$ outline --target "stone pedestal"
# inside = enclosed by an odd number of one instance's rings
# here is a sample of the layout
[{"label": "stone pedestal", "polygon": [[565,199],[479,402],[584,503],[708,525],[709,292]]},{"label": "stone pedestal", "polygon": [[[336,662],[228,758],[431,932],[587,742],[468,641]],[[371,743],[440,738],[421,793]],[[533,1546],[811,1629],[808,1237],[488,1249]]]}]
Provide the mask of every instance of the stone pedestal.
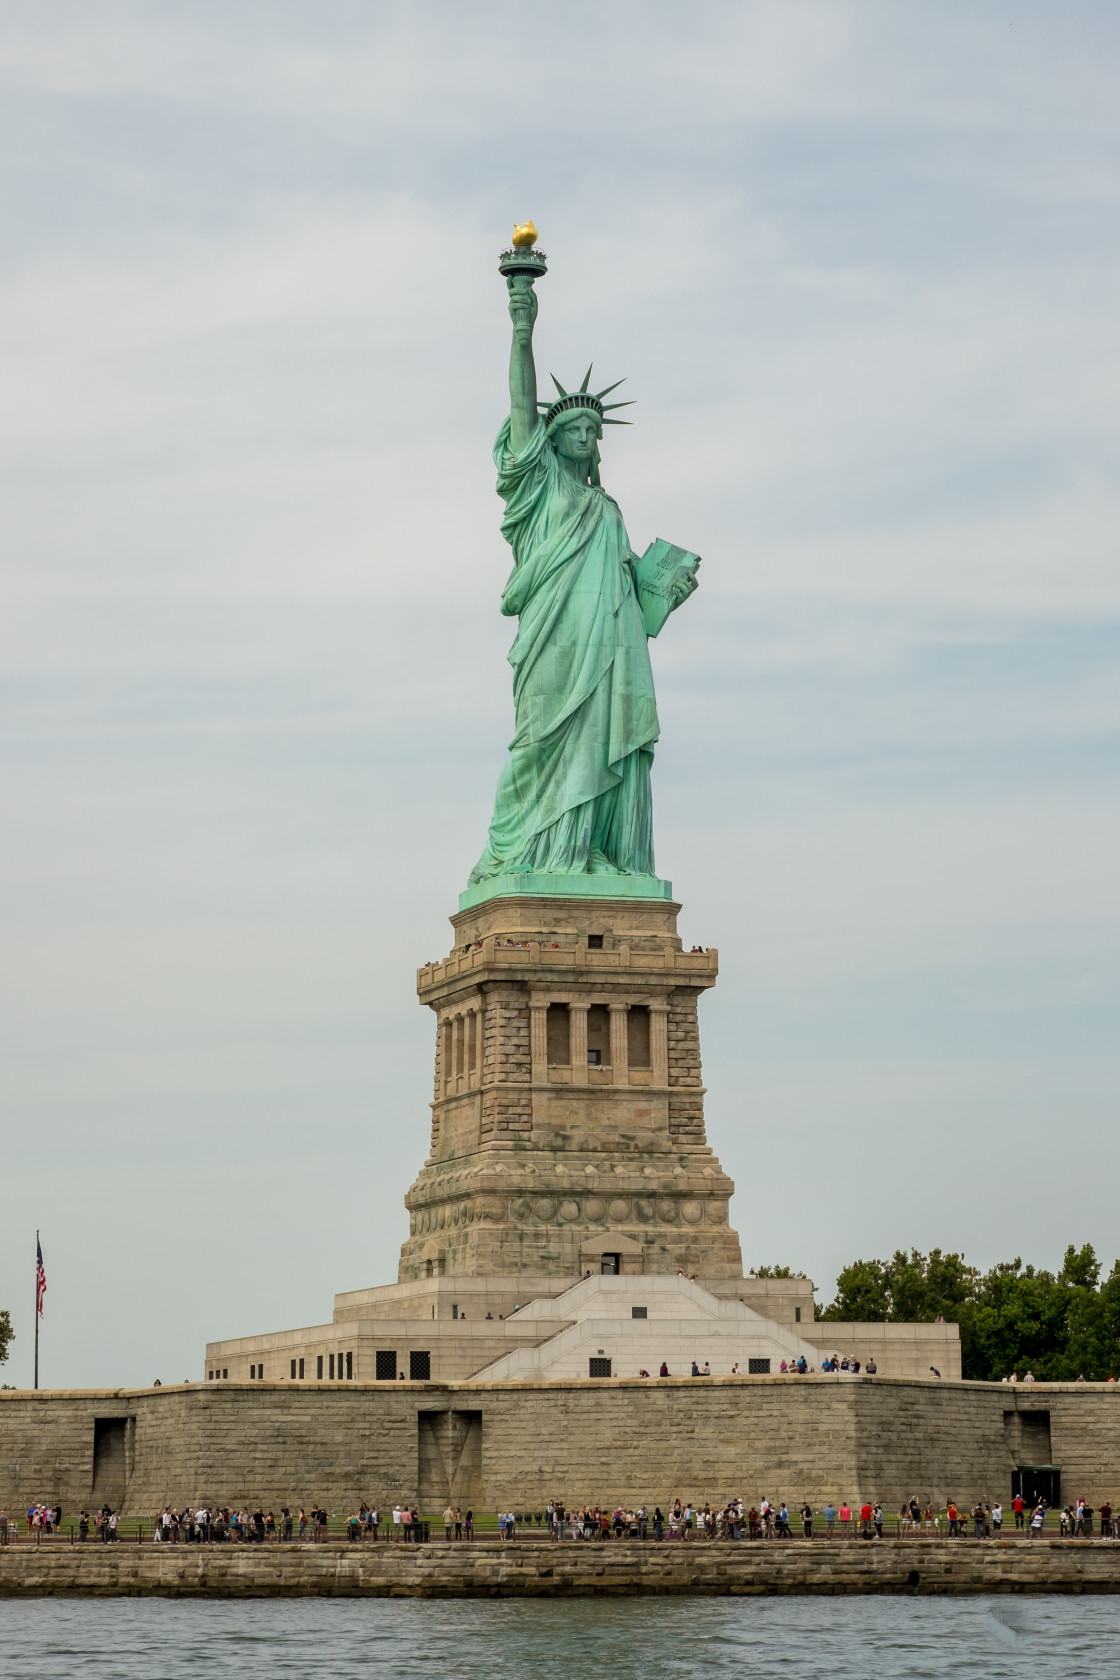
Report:
[{"label": "stone pedestal", "polygon": [[401,1283],[438,1275],[578,1277],[583,1271],[739,1277],[743,1271],[738,1239],[727,1223],[732,1185],[705,1140],[696,1000],[717,978],[717,953],[685,953],[675,930],[680,905],[656,899],[508,896],[463,909],[452,919],[457,945],[447,960],[418,971],[418,994],[438,1018],[431,1152],[406,1199],[412,1223],[398,1269]]}]

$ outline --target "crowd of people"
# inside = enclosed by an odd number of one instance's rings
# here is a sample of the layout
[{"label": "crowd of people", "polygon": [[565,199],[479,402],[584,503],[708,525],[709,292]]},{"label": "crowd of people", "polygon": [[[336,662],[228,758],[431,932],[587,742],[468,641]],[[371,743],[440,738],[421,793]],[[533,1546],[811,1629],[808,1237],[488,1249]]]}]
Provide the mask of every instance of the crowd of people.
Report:
[{"label": "crowd of people", "polygon": [[[535,1512],[498,1511],[497,1528],[503,1542],[527,1531],[547,1534],[553,1541],[666,1540],[787,1540],[794,1537],[882,1539],[885,1531],[903,1537],[1000,1539],[1007,1514],[1002,1503],[980,1499],[968,1508],[949,1498],[942,1509],[912,1497],[889,1516],[880,1501],[827,1502],[819,1509],[804,1501],[792,1513],[785,1500],[764,1498],[749,1505],[739,1496],[721,1505],[677,1498],[660,1507],[590,1504],[570,1508],[557,1498]],[[156,1544],[265,1543],[270,1541],[326,1543],[331,1518],[317,1502],[307,1509],[283,1507],[278,1515],[261,1507],[165,1507],[154,1518],[151,1539]],[[432,1526],[412,1503],[393,1506],[385,1522],[377,1506],[362,1502],[353,1508],[341,1526],[350,1543],[389,1537],[409,1544],[429,1540]],[[1057,1534],[1071,1538],[1120,1538],[1120,1527],[1106,1498],[1096,1511],[1081,1497],[1058,1512]],[[1032,1503],[1015,1494],[1009,1508],[1012,1530],[1033,1539],[1053,1531],[1051,1510],[1044,1498]],[[120,1539],[119,1514],[105,1504],[93,1515],[83,1509],[78,1517],[76,1539],[111,1543]],[[36,1503],[27,1507],[26,1524],[30,1539],[61,1534],[62,1506]],[[449,1542],[474,1540],[476,1532],[475,1512],[449,1504],[443,1512],[444,1539]],[[17,1526],[0,1508],[0,1545],[18,1538]]]}]

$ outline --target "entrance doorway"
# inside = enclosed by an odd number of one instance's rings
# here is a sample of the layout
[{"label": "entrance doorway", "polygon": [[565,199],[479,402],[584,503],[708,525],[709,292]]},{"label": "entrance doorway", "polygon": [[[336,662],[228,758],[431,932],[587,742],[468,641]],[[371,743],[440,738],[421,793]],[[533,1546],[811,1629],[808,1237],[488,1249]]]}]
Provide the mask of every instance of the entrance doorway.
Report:
[{"label": "entrance doorway", "polygon": [[1060,1508],[1061,1484],[1060,1468],[1052,1465],[1021,1466],[1012,1472],[1012,1498],[1019,1494],[1028,1508],[1032,1508],[1044,1499],[1049,1509]]}]

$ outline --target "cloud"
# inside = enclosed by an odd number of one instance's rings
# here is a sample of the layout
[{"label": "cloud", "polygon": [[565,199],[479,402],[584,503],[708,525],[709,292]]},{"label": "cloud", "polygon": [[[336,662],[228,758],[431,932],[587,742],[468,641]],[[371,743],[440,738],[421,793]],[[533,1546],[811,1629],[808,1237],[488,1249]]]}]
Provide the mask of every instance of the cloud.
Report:
[{"label": "cloud", "polygon": [[[712,1140],[741,1186],[736,1216],[756,1261],[759,1222],[787,1221],[783,1259],[825,1276],[852,1256],[868,1202],[883,1249],[915,1240],[1000,1257],[999,1205],[1030,1207],[1040,1181],[1107,1252],[1112,1224],[1104,1160],[1115,1110],[1117,642],[1115,20],[1107,7],[836,4],[573,6],[560,18],[514,5],[75,4],[8,6],[0,76],[17,141],[0,156],[5,615],[0,623],[4,1007],[12,1205],[51,1228],[53,1380],[118,1382],[198,1370],[205,1337],[323,1316],[333,1291],[393,1277],[406,1188],[425,1150],[432,1028],[411,997],[413,968],[448,944],[447,917],[482,841],[511,718],[501,544],[488,450],[504,406],[508,324],[495,260],[513,219],[534,215],[550,254],[538,335],[542,372],[627,375],[634,429],[611,434],[605,472],[638,547],[660,534],[703,553],[702,589],[654,647],[663,730],[656,771],[658,857],[685,900],[684,936],[722,947],[722,979],[703,1012]],[[169,1213],[195,1244],[189,1290],[157,1267],[114,1305],[88,1247],[107,1228],[158,1254]],[[0,1298],[20,1304],[23,1270],[14,1238],[0,1257]],[[1032,1257],[1053,1262],[1072,1233],[1052,1225]],[[21,1330],[8,1380],[22,1380],[29,1337]]]}]

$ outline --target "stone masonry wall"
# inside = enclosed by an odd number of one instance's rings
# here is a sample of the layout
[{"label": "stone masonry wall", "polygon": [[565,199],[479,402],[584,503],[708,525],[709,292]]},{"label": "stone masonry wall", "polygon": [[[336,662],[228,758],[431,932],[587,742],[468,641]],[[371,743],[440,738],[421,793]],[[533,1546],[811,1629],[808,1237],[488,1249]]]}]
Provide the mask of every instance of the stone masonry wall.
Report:
[{"label": "stone masonry wall", "polygon": [[897,1506],[904,1497],[1008,1498],[1014,1462],[1004,1413],[1048,1411],[1065,1493],[1120,1505],[1120,1398],[1115,1385],[1036,1385],[1029,1396],[1001,1385],[920,1383],[874,1379],[722,1378],[700,1383],[674,1379],[530,1384],[203,1384],[156,1391],[0,1393],[0,1499],[11,1512],[32,1499],[58,1499],[71,1514],[92,1497],[95,1419],[130,1418],[127,1482],[120,1499],[130,1513],[152,1512],[166,1500],[263,1500],[268,1508],[320,1499],[337,1512],[363,1496],[383,1502],[419,1497],[430,1510],[446,1501],[436,1457],[430,1460],[421,1486],[421,1427],[438,1440],[448,1435],[439,1418],[461,1413],[481,1440],[481,1508],[538,1506],[548,1499],[661,1503],[671,1498],[782,1497],[794,1502],[869,1496]]},{"label": "stone masonry wall", "polygon": [[667,1030],[668,1042],[669,1130],[672,1137],[681,1141],[703,1143],[705,1134],[697,1000],[696,992],[675,991],[671,994]]},{"label": "stone masonry wall", "polygon": [[[0,1551],[0,1597],[78,1594],[95,1596],[330,1597],[564,1597],[633,1594],[773,1595],[879,1593],[913,1596],[989,1593],[1115,1593],[1119,1588],[1114,1541],[1087,1541],[985,1544],[917,1540],[777,1545],[680,1545],[621,1542],[604,1546],[486,1541],[449,1546],[438,1541],[428,1545],[271,1545],[267,1546],[13,1545]],[[994,1672],[987,1649],[977,1671]]]},{"label": "stone masonry wall", "polygon": [[526,1135],[532,1130],[530,1037],[529,1016],[525,987],[514,984],[488,985],[485,990],[482,1120],[481,1142]]}]

